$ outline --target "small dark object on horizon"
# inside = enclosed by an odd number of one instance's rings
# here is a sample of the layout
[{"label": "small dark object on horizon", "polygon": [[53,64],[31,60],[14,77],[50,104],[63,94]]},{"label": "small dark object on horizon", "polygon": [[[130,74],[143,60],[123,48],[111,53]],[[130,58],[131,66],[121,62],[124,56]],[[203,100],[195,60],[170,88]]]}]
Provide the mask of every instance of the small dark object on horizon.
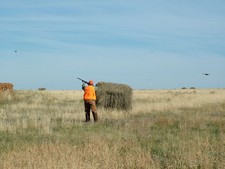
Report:
[{"label": "small dark object on horizon", "polygon": [[47,89],[45,88],[38,88],[39,91],[45,91]]}]

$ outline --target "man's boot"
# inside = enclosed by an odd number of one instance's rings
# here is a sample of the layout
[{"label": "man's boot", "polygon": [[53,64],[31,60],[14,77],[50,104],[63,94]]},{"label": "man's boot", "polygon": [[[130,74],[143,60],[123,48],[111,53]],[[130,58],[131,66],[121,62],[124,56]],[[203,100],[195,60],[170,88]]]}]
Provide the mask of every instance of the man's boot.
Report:
[{"label": "man's boot", "polygon": [[98,120],[98,116],[96,112],[92,112],[94,120],[94,122],[97,122]]}]

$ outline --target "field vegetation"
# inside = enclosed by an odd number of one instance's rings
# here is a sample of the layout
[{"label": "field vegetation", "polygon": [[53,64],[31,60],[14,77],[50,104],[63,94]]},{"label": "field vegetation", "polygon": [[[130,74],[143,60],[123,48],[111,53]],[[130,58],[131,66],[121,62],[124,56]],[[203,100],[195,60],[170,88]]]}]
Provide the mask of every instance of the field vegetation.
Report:
[{"label": "field vegetation", "polygon": [[48,169],[76,169],[122,168],[126,169],[137,168],[143,168],[155,169],[166,168],[221,169],[225,167],[225,89],[186,89],[184,90],[139,90],[133,91],[133,109],[129,111],[125,111],[98,109],[99,120],[98,124],[93,122],[87,123],[84,122],[85,117],[83,109],[82,91],[31,91],[33,90],[22,91],[4,92],[0,94],[0,168],[5,169],[21,169],[28,168],[37,169],[41,168]]}]

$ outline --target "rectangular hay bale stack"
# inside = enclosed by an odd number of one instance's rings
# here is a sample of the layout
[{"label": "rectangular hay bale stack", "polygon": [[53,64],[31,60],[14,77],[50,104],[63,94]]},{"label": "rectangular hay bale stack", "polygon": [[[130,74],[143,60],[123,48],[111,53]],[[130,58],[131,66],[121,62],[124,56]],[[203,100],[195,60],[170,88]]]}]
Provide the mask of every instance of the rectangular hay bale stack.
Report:
[{"label": "rectangular hay bale stack", "polygon": [[129,110],[132,109],[132,88],[129,86],[124,84],[120,84],[107,82],[100,82],[96,84],[96,92],[97,98],[96,102],[98,107],[103,107],[107,109]]},{"label": "rectangular hay bale stack", "polygon": [[8,91],[12,92],[13,90],[13,84],[11,83],[0,83],[0,93],[6,91]]}]

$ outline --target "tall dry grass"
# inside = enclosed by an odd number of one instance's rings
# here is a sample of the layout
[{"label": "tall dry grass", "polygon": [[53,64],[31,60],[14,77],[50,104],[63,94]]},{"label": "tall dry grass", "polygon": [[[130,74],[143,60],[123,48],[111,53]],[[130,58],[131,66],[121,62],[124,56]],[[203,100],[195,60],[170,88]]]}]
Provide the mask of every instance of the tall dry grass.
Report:
[{"label": "tall dry grass", "polygon": [[100,123],[84,123],[84,117],[82,95],[82,91],[16,91],[13,93],[6,93],[0,97],[0,168],[93,168],[205,168],[225,168],[225,89],[202,89],[200,90],[146,90],[134,91],[133,95],[133,110],[128,112],[122,111],[98,109],[100,119]]},{"label": "tall dry grass", "polygon": [[75,122],[81,122],[83,118],[83,112],[81,96],[82,95],[81,91],[15,91],[14,96],[13,100],[6,102],[1,106],[0,113],[1,120],[0,121],[0,131],[9,131],[16,132],[17,130],[29,128],[36,128],[44,131],[45,132],[49,133],[54,125],[62,124],[69,125],[73,124]]}]

